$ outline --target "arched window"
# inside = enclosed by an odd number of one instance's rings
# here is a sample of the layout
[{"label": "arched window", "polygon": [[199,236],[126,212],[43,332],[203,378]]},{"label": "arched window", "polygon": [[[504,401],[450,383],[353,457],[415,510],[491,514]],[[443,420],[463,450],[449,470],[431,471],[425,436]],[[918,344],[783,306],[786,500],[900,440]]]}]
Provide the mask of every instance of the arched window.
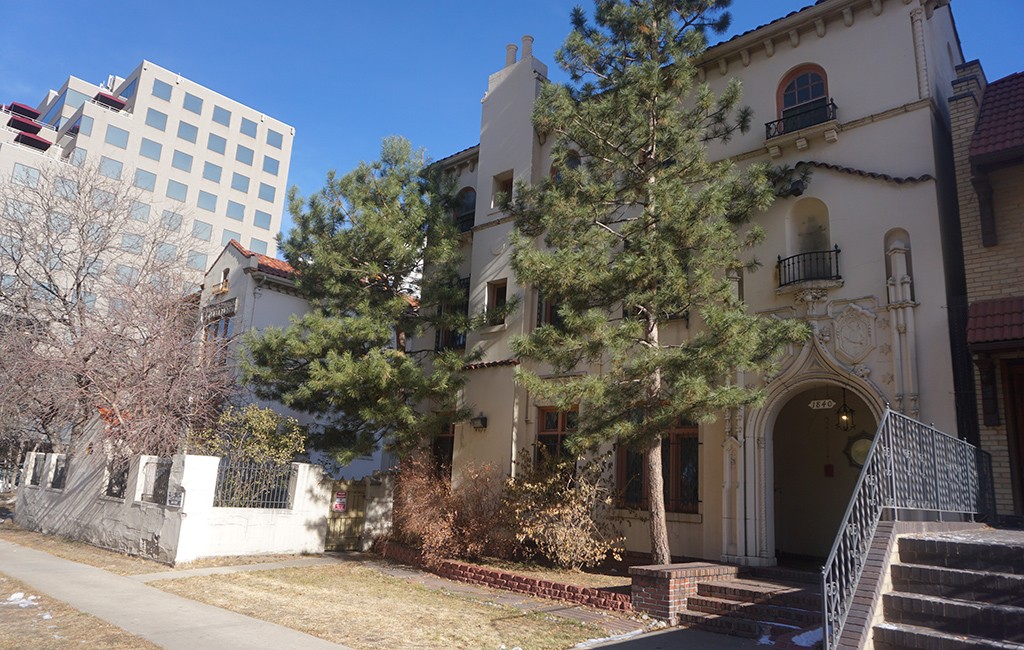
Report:
[{"label": "arched window", "polygon": [[475,188],[467,187],[460,191],[456,198],[453,213],[453,217],[461,232],[466,232],[473,228],[475,217],[476,193]]},{"label": "arched window", "polygon": [[777,99],[779,116],[781,122],[778,134],[791,132],[833,119],[834,113],[829,98],[826,72],[818,65],[803,65],[793,70],[785,76],[779,86]]}]

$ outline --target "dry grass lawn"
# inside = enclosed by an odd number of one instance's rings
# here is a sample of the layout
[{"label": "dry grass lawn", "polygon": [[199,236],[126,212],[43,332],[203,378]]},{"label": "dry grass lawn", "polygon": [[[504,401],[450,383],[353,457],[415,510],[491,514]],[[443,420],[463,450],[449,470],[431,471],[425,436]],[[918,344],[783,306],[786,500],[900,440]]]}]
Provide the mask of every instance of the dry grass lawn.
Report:
[{"label": "dry grass lawn", "polygon": [[106,650],[159,650],[158,646],[152,644],[115,626],[83,613],[59,601],[34,591],[26,585],[0,573],[0,648],[31,648],[35,650],[63,650],[70,647],[89,648],[102,648]]},{"label": "dry grass lawn", "polygon": [[339,564],[333,565],[160,581],[151,585],[182,596],[276,623],[361,650],[433,648],[521,648],[525,650],[541,650],[567,648],[587,639],[605,636],[603,630],[595,626],[537,614],[525,614],[516,609],[444,592],[435,591],[399,578],[388,576],[371,567]]}]

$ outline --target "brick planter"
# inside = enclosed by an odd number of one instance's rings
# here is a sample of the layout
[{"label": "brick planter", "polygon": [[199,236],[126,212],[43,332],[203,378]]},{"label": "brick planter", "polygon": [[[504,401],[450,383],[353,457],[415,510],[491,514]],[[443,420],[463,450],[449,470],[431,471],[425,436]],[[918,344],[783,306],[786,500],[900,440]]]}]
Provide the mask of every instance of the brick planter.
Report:
[{"label": "brick planter", "polygon": [[697,583],[732,579],[738,575],[739,567],[705,562],[692,562],[680,564],[637,566],[629,568],[632,579],[632,595],[631,602],[634,610],[646,613],[655,618],[666,621],[673,625],[678,622],[678,614],[686,609],[687,598],[697,595]]},{"label": "brick planter", "polygon": [[481,585],[497,589],[574,603],[604,610],[622,612],[631,610],[631,596],[627,593],[620,593],[607,589],[583,587],[514,574],[504,571],[451,560],[443,560],[432,566],[424,565],[419,551],[389,542],[383,542],[376,548],[381,555],[387,558],[421,567],[449,580]]}]

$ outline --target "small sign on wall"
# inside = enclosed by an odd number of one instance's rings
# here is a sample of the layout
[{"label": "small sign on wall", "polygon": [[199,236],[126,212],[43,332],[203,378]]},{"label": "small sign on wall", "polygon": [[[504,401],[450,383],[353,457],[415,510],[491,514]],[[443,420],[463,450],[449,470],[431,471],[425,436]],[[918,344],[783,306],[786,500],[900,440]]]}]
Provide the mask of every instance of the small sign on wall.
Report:
[{"label": "small sign on wall", "polygon": [[820,400],[812,400],[809,404],[809,408],[813,410],[827,410],[835,408],[836,402],[830,399],[822,399]]},{"label": "small sign on wall", "polygon": [[347,509],[347,492],[341,491],[335,493],[334,501],[332,507],[332,511],[337,512],[345,512]]},{"label": "small sign on wall", "polygon": [[166,505],[172,507],[182,507],[184,495],[185,492],[179,491],[177,492],[169,492],[167,496],[167,500]]}]

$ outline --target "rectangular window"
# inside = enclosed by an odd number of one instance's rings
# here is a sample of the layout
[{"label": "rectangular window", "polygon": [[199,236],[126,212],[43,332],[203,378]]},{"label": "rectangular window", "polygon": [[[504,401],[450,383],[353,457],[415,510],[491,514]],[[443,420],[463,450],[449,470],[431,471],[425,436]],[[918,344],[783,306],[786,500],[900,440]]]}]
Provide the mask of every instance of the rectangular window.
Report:
[{"label": "rectangular window", "polygon": [[276,195],[276,189],[274,186],[264,183],[260,183],[258,195],[260,199],[270,202],[274,202]]},{"label": "rectangular window", "polygon": [[135,254],[142,254],[144,241],[142,236],[140,235],[129,233],[122,234],[121,243],[121,248],[127,252]]},{"label": "rectangular window", "polygon": [[217,199],[216,195],[203,191],[199,191],[197,203],[198,207],[211,212],[215,212]]},{"label": "rectangular window", "polygon": [[129,286],[134,285],[139,280],[139,271],[137,268],[126,265],[120,264],[115,267],[114,276],[114,281],[118,284]]},{"label": "rectangular window", "polygon": [[14,183],[22,186],[34,188],[38,186],[39,177],[40,173],[39,170],[16,162],[13,167],[12,180]]},{"label": "rectangular window", "polygon": [[177,137],[192,143],[197,142],[198,133],[198,129],[195,125],[182,121],[178,123]]},{"label": "rectangular window", "polygon": [[237,173],[233,173],[232,177],[231,186],[234,189],[242,192],[247,193],[249,189],[250,180],[247,176]]},{"label": "rectangular window", "polygon": [[147,223],[151,212],[151,207],[149,204],[133,200],[131,204],[130,211],[131,217],[135,220],[143,223]]},{"label": "rectangular window", "polygon": [[192,236],[196,239],[203,241],[210,241],[212,237],[212,224],[197,219],[193,221],[192,228]]},{"label": "rectangular window", "polygon": [[225,108],[215,105],[213,110],[213,114],[212,118],[214,122],[226,126],[230,126],[231,112]]},{"label": "rectangular window", "polygon": [[115,206],[116,200],[114,194],[108,191],[100,189],[92,189],[92,200],[94,207],[103,211],[111,211]]},{"label": "rectangular window", "polygon": [[255,138],[257,133],[257,123],[253,121],[243,117],[241,123],[240,130],[242,134]]},{"label": "rectangular window", "polygon": [[203,100],[199,97],[187,92],[186,91],[183,102],[183,108],[198,115],[202,115]]},{"label": "rectangular window", "polygon": [[105,136],[105,142],[111,145],[122,149],[126,149],[128,144],[129,132],[116,126],[108,124]]},{"label": "rectangular window", "polygon": [[267,133],[266,141],[268,145],[278,149],[281,149],[283,145],[283,135],[275,130],[269,129]]},{"label": "rectangular window", "polygon": [[144,190],[155,191],[156,179],[156,174],[142,169],[136,169],[134,181],[134,186]]},{"label": "rectangular window", "polygon": [[566,439],[576,431],[578,422],[578,409],[574,408],[567,411],[560,411],[556,408],[550,407],[538,408],[538,429],[537,440],[538,462],[558,462],[564,460],[573,460],[565,446]]},{"label": "rectangular window", "polygon": [[238,145],[236,151],[236,160],[250,166],[252,165],[254,158],[254,151],[251,149],[242,145]]},{"label": "rectangular window", "polygon": [[187,257],[187,265],[191,268],[202,271],[206,270],[208,256],[204,253],[194,250],[190,250]]},{"label": "rectangular window", "polygon": [[105,156],[101,156],[98,170],[100,174],[108,178],[119,180],[121,177],[123,169],[123,163]]},{"label": "rectangular window", "polygon": [[170,101],[172,92],[172,86],[169,84],[158,79],[154,79],[153,88],[153,96],[169,101]]},{"label": "rectangular window", "polygon": [[187,193],[188,189],[186,185],[177,181],[172,180],[168,180],[167,187],[166,196],[172,199],[183,202],[187,200]]},{"label": "rectangular window", "polygon": [[33,465],[29,484],[33,486],[40,486],[43,481],[43,475],[45,467],[46,454],[44,453],[36,452],[33,461]]},{"label": "rectangular window", "polygon": [[54,195],[65,200],[71,201],[77,199],[79,188],[77,181],[62,177],[56,177],[54,184]]},{"label": "rectangular window", "polygon": [[244,205],[233,201],[228,200],[226,214],[231,219],[241,222],[244,221]]},{"label": "rectangular window", "polygon": [[503,208],[506,202],[511,200],[513,193],[513,171],[510,170],[498,175],[494,176],[491,209],[499,209]]},{"label": "rectangular window", "polygon": [[141,501],[163,505],[167,502],[170,475],[173,461],[169,458],[149,459],[142,466],[142,493],[140,497]]},{"label": "rectangular window", "polygon": [[279,161],[276,159],[269,156],[264,156],[263,161],[263,171],[272,175],[277,176],[279,171]]},{"label": "rectangular window", "polygon": [[92,311],[95,310],[97,298],[96,294],[89,292],[82,292],[80,299],[80,303],[84,306],[86,310]]},{"label": "rectangular window", "polygon": [[459,281],[459,287],[461,291],[461,298],[456,305],[442,304],[438,306],[439,325],[436,329],[435,336],[435,350],[456,349],[464,349],[466,345],[466,332],[456,328],[445,322],[447,317],[456,316],[468,316],[470,278],[464,278]]},{"label": "rectangular window", "polygon": [[[661,445],[661,451],[665,506],[668,512],[695,513],[699,512],[699,447],[698,426],[682,423],[665,432]],[[620,507],[632,509],[647,509],[644,487],[646,480],[646,470],[643,454],[621,445],[617,451],[616,473],[618,498]]]},{"label": "rectangular window", "polygon": [[207,147],[209,150],[223,155],[226,151],[226,139],[220,136],[211,133],[208,137],[208,143]]},{"label": "rectangular window", "polygon": [[166,210],[162,212],[161,221],[161,226],[166,229],[172,231],[179,231],[183,220],[182,215],[172,211]]},{"label": "rectangular window", "polygon": [[237,232],[225,229],[222,233],[221,245],[223,246],[227,245],[233,238],[236,241],[241,242],[241,234]]},{"label": "rectangular window", "polygon": [[156,259],[162,262],[171,262],[177,257],[177,247],[171,243],[161,242],[156,246]]},{"label": "rectangular window", "polygon": [[187,172],[191,172],[193,161],[193,156],[178,150],[175,150],[172,157],[172,167]]},{"label": "rectangular window", "polygon": [[503,279],[489,282],[487,286],[487,302],[486,306],[487,314],[487,321],[489,325],[499,325],[505,322],[504,316],[501,311],[507,303],[507,279]]},{"label": "rectangular window", "polygon": [[86,261],[85,271],[87,276],[93,278],[97,278],[102,274],[104,266],[104,260],[98,257],[94,257]]},{"label": "rectangular window", "polygon": [[83,115],[76,121],[76,125],[72,127],[73,129],[77,127],[77,132],[83,135],[90,136],[94,122],[93,118],[89,116]]},{"label": "rectangular window", "polygon": [[151,160],[159,161],[162,154],[162,145],[155,141],[143,137],[140,144],[140,155]]},{"label": "rectangular window", "polygon": [[137,88],[138,78],[135,78],[126,85],[123,88],[118,94],[118,97],[125,99],[129,99],[134,96]]},{"label": "rectangular window", "polygon": [[69,156],[69,163],[76,167],[81,167],[85,162],[87,158],[87,150],[80,147],[76,147]]},{"label": "rectangular window", "polygon": [[559,311],[560,303],[554,301],[538,294],[537,328],[543,325],[551,325],[557,328],[561,329],[564,325],[562,317]]},{"label": "rectangular window", "polygon": [[249,250],[253,252],[265,255],[267,254],[268,246],[268,242],[255,238],[251,238],[250,241]]},{"label": "rectangular window", "polygon": [[63,234],[70,232],[71,228],[71,219],[66,215],[59,213],[53,212],[47,215],[47,223],[52,232]]},{"label": "rectangular window", "polygon": [[256,209],[254,219],[254,225],[259,228],[269,230],[271,226],[271,215],[267,213]]},{"label": "rectangular window", "polygon": [[222,167],[210,162],[204,162],[203,178],[209,180],[219,183],[222,175]]},{"label": "rectangular window", "polygon": [[149,108],[146,115],[145,124],[161,131],[165,131],[166,129],[168,117],[167,114],[152,108]]}]

